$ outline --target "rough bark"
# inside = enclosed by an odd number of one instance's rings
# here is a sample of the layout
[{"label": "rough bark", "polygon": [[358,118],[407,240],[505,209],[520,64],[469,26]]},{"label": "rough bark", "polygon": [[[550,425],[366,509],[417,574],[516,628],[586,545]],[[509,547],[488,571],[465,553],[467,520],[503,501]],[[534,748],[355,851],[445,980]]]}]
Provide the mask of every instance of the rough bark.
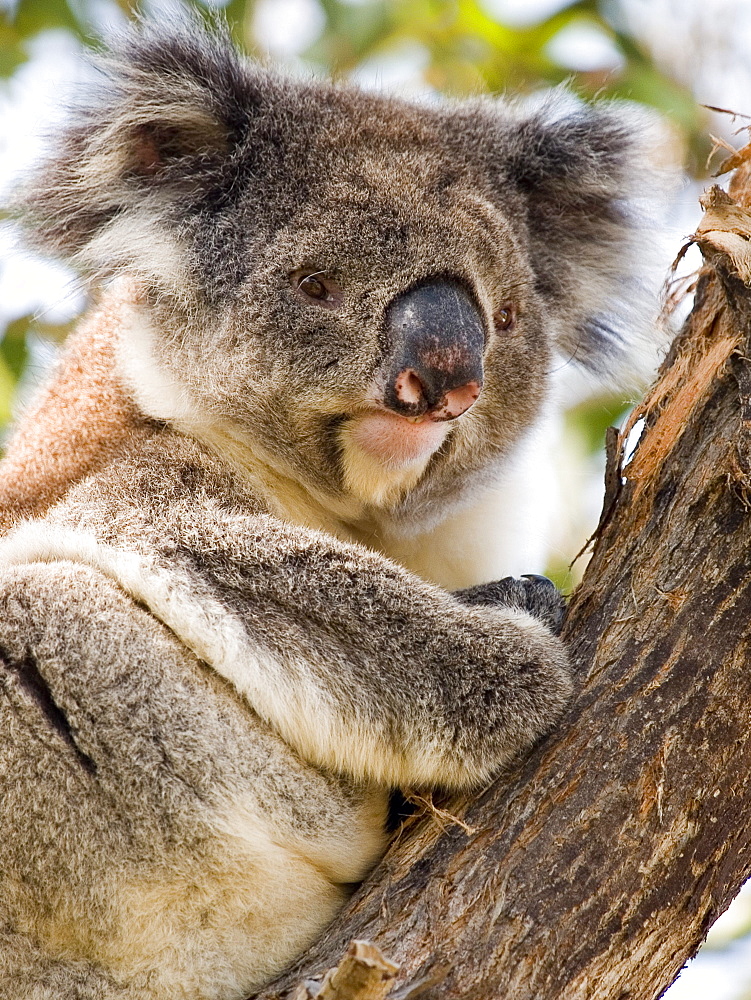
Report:
[{"label": "rough bark", "polygon": [[355,997],[359,1000],[383,1000],[390,991],[398,966],[385,959],[379,949],[370,942],[354,940],[350,945],[347,953],[337,967],[328,971],[321,981],[313,980],[301,983],[292,1000],[350,1000]]},{"label": "rough bark", "polygon": [[[707,215],[696,236],[708,262],[699,280],[695,308],[669,355],[657,384],[629,423],[643,427],[636,451],[623,467],[626,433],[610,440],[607,496],[591,562],[571,605],[565,628],[579,679],[579,691],[563,723],[513,773],[505,775],[479,796],[440,803],[463,824],[437,814],[408,821],[384,861],[331,928],[297,966],[257,997],[272,1000],[318,989],[310,980],[337,964],[352,938],[367,938],[400,967],[389,998],[556,1000],[654,1000],[667,988],[751,872],[751,574],[751,294],[739,277],[749,245],[751,216],[716,192],[706,199]],[[735,199],[747,204],[748,174],[734,182]]]}]

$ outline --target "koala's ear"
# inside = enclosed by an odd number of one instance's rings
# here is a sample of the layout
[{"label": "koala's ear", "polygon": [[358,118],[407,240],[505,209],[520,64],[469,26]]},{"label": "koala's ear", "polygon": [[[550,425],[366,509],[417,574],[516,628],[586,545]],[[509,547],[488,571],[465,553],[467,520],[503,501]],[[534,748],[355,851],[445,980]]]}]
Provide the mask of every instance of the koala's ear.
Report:
[{"label": "koala's ear", "polygon": [[100,277],[127,268],[169,271],[167,258],[179,256],[170,245],[169,223],[175,223],[177,206],[183,216],[220,181],[228,157],[242,141],[253,105],[252,77],[221,27],[206,28],[190,23],[168,28],[142,22],[115,38],[109,50],[93,60],[97,78],[56,139],[48,159],[28,178],[16,201],[26,218],[32,241],[41,249],[76,259]]},{"label": "koala's ear", "polygon": [[670,172],[655,166],[668,134],[659,119],[643,109],[616,103],[586,105],[560,92],[530,109],[515,108],[503,127],[501,179],[520,194],[526,207],[530,252],[538,290],[548,306],[563,365],[569,362],[596,375],[599,381],[623,385],[649,374],[664,347],[665,335],[657,330],[658,290],[664,277],[660,249],[660,222],[670,184]]}]

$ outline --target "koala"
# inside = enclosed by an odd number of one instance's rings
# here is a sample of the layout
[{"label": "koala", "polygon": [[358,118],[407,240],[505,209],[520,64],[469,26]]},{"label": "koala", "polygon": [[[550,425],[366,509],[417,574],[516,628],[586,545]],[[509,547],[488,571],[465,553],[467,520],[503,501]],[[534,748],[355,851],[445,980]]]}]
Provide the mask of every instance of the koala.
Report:
[{"label": "koala", "polygon": [[568,365],[614,385],[650,342],[638,200],[650,124],[617,105],[586,106],[561,95],[524,105],[501,99],[421,104],[317,80],[295,79],[242,58],[219,27],[139,23],[98,59],[99,79],[21,195],[32,241],[76,263],[101,291],[47,386],[19,423],[0,468],[0,991],[6,1000],[240,1000],[272,978],[313,941],[385,851],[389,794],[408,787],[470,789],[486,783],[555,726],[573,689],[559,630],[563,603],[551,584],[533,575],[515,580],[513,545],[525,504],[523,471],[552,404],[555,368]]}]

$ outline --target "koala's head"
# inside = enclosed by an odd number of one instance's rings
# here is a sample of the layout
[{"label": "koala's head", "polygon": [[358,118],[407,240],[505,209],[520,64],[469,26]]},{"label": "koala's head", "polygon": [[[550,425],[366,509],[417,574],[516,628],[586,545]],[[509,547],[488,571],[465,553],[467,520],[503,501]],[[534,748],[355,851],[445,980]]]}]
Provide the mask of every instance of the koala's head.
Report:
[{"label": "koala's head", "polygon": [[243,60],[220,32],[146,25],[129,32],[101,62],[102,87],[66,129],[56,155],[32,178],[25,201],[42,245],[73,257],[101,279],[127,275],[137,286],[141,320],[122,336],[126,368],[148,372],[141,401],[151,414],[250,454],[350,517],[368,507],[397,519],[492,475],[540,413],[554,368],[572,362],[608,379],[645,329],[644,295],[639,291],[639,228],[629,200],[644,177],[632,115],[609,105],[587,107],[563,96],[527,108],[490,99],[440,105],[410,103],[327,83],[290,79]]}]

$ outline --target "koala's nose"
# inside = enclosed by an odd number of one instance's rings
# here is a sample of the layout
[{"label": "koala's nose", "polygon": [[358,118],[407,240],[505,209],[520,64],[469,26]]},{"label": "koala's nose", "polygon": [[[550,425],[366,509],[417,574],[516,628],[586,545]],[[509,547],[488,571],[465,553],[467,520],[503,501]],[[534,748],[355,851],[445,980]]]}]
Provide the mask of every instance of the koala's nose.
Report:
[{"label": "koala's nose", "polygon": [[423,283],[397,297],[389,306],[386,315],[385,332],[392,346],[384,392],[384,403],[389,409],[408,417],[426,415],[435,420],[451,420],[465,412],[480,395],[483,382],[483,352],[485,344],[485,327],[479,307],[467,289],[457,281],[446,278]]}]

